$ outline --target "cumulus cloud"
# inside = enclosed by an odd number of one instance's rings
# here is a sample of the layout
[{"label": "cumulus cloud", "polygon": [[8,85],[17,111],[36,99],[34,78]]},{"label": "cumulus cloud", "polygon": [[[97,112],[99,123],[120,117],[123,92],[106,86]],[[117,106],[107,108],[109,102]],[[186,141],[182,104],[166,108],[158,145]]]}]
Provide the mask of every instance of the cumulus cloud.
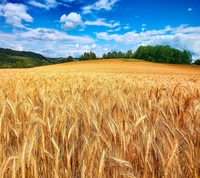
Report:
[{"label": "cumulus cloud", "polygon": [[80,15],[74,12],[72,12],[67,16],[64,14],[62,15],[60,19],[60,23],[62,23],[62,28],[68,30],[74,29],[78,26],[81,26],[83,29],[84,25],[84,24]]},{"label": "cumulus cloud", "polygon": [[111,21],[111,23],[107,23],[105,20],[107,19],[101,18],[100,18],[95,21],[85,21],[86,26],[87,25],[94,26],[103,26],[111,28],[116,27],[120,25],[120,23],[118,22]]},{"label": "cumulus cloud", "polygon": [[137,33],[136,31],[128,32],[124,34],[121,35],[117,34],[109,34],[106,32],[96,33],[97,38],[100,39],[110,41],[108,40],[113,40],[120,43],[126,44],[139,45],[169,45],[173,47],[178,48],[181,50],[185,49],[190,51],[195,56],[199,56],[200,58],[200,50],[199,45],[200,47],[200,40],[199,42],[200,36],[200,27],[190,27],[185,25],[181,25],[180,27],[174,28],[168,26],[163,29],[159,30],[150,30],[143,32]]},{"label": "cumulus cloud", "polygon": [[22,21],[29,22],[33,22],[33,18],[27,13],[28,8],[25,5],[21,4],[5,3],[7,4],[1,5],[0,6],[0,16],[4,17],[6,21],[6,24],[16,27],[23,28],[25,28],[25,25],[22,24]]},{"label": "cumulus cloud", "polygon": [[31,40],[48,41],[64,41],[71,42],[88,43],[92,43],[94,40],[91,38],[87,36],[76,36],[68,35],[67,33],[61,32],[57,30],[45,28],[38,28],[34,29],[30,29],[26,32],[21,33],[19,36],[20,37],[27,40]]},{"label": "cumulus cloud", "polygon": [[[26,29],[26,31],[21,31],[16,30],[11,33],[13,34],[2,32],[0,30],[0,37],[1,41],[0,43],[0,47],[7,48],[11,48],[11,49],[31,51],[43,54],[44,55],[50,57],[68,57],[66,56],[71,55],[74,57],[79,57],[82,53],[84,51],[88,49],[90,51],[94,49],[96,50],[96,46],[94,39],[91,38],[87,36],[80,36],[68,35],[67,33],[59,31],[54,29],[44,28],[37,28],[35,29]],[[87,45],[90,48],[86,48]]]},{"label": "cumulus cloud", "polygon": [[103,10],[102,9],[109,11],[113,8],[112,7],[120,0],[100,0],[98,1],[93,4],[83,7],[83,14],[84,14],[92,13],[93,9],[95,11]]},{"label": "cumulus cloud", "polygon": [[42,54],[46,56],[49,56],[50,54],[57,57],[59,56],[66,57],[70,55],[77,58],[81,56],[84,52],[88,52],[92,51],[96,53],[97,56],[101,57],[103,49],[95,43],[91,44],[80,44],[78,43],[73,45],[71,44],[66,44],[61,46],[57,49],[55,51],[55,47],[50,46],[49,45],[47,49],[41,51]]}]

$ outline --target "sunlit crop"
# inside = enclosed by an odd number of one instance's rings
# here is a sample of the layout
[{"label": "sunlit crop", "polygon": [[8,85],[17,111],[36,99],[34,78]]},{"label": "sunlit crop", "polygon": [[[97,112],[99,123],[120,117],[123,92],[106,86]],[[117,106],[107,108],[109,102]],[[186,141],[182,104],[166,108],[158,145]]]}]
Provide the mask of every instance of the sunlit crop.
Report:
[{"label": "sunlit crop", "polygon": [[62,178],[129,178],[144,178],[148,177],[163,178],[171,177],[176,178],[196,178],[200,176],[200,70],[193,67],[170,66],[146,63],[118,62],[114,61],[102,61],[75,63],[29,69],[22,69],[0,70],[0,177],[11,178],[31,178],[53,177]]}]

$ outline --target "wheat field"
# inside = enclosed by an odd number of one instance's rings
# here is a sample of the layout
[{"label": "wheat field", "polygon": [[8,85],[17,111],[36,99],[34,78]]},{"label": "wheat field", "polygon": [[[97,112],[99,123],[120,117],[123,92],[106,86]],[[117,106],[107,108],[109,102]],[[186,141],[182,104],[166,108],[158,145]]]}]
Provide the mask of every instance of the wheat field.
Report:
[{"label": "wheat field", "polygon": [[126,62],[118,60],[104,60],[100,61],[77,62],[27,69],[0,69],[0,177],[11,178],[131,178],[200,178],[200,67],[190,66],[158,64],[143,62]]}]

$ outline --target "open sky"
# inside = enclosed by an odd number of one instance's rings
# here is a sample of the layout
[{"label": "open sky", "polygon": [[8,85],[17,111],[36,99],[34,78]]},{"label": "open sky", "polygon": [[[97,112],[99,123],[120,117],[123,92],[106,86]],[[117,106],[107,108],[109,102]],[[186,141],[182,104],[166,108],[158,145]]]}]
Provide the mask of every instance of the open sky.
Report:
[{"label": "open sky", "polygon": [[86,51],[93,51],[99,56],[110,51],[126,51],[130,49],[134,51],[141,45],[168,45],[183,50],[185,49],[190,51],[194,59],[200,58],[200,0],[85,0],[0,0],[0,47],[21,50],[37,52],[49,57],[66,57],[70,55],[74,57],[78,57]]}]

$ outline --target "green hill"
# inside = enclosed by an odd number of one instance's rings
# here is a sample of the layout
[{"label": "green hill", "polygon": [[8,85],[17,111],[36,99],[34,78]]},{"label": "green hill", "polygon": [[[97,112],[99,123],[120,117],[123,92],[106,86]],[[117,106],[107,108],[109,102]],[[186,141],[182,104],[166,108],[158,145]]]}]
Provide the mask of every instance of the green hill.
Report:
[{"label": "green hill", "polygon": [[47,58],[40,54],[32,52],[22,51],[16,51],[16,50],[0,48],[0,68],[26,68],[39,66],[46,65],[53,63],[53,61]]}]

